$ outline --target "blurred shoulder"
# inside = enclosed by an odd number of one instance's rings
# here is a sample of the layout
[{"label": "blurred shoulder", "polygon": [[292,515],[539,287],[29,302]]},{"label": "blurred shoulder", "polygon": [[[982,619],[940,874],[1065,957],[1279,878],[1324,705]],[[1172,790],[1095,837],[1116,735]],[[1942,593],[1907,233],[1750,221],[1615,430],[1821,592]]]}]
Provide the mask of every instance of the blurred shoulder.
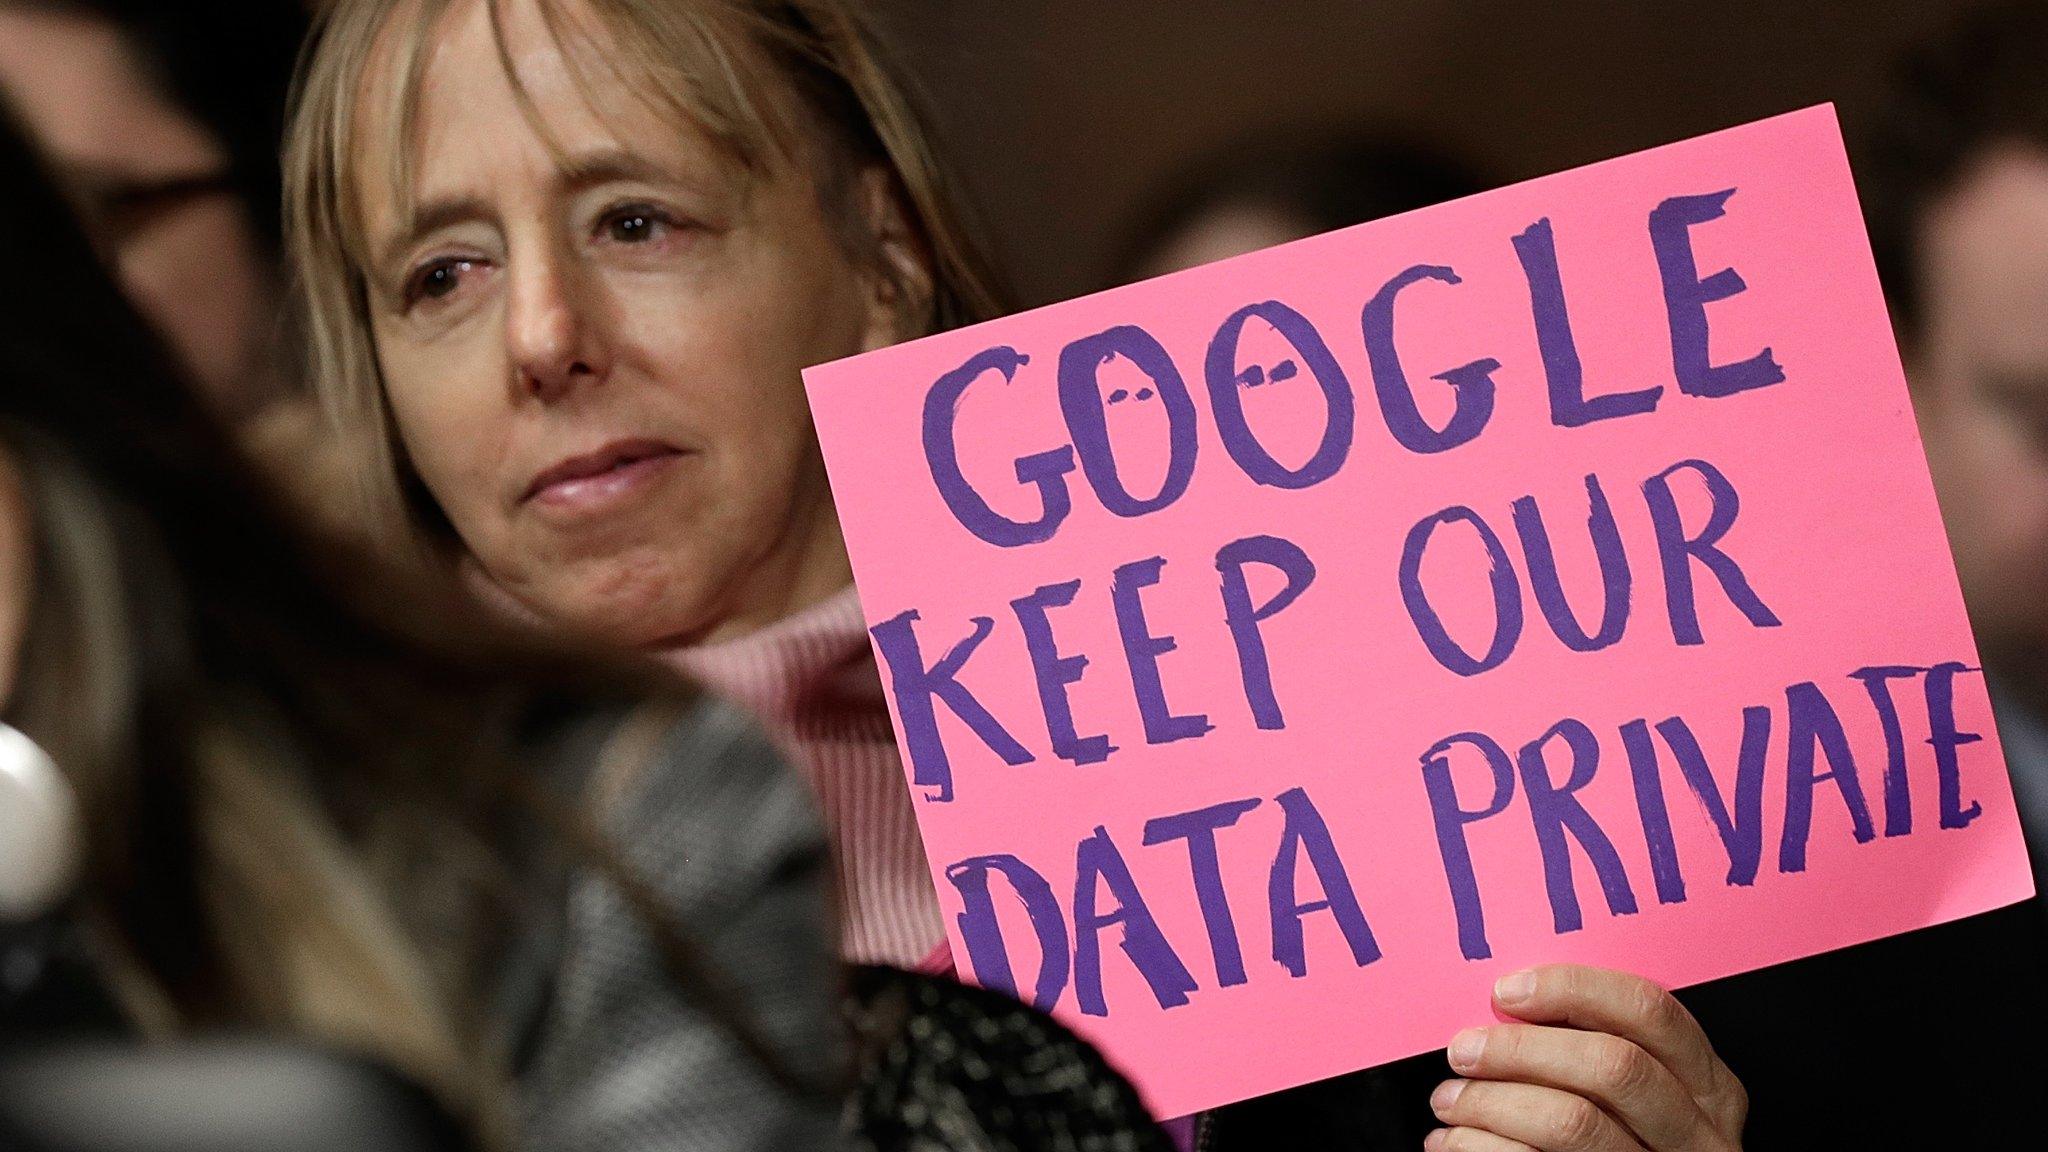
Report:
[{"label": "blurred shoulder", "polygon": [[691,696],[639,704],[614,716],[598,733],[582,790],[585,803],[638,866],[669,887],[683,870],[709,874],[766,871],[782,873],[822,870],[827,841],[810,791],[744,709],[702,691]]}]

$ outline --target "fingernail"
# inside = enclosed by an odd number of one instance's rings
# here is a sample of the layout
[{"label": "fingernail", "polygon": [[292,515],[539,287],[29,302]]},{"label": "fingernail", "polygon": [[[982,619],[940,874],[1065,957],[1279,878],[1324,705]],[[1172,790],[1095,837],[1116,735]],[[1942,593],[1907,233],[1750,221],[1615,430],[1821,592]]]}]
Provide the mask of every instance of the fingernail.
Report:
[{"label": "fingernail", "polygon": [[1442,1082],[1433,1092],[1430,1098],[1431,1109],[1440,1116],[1453,1106],[1466,1086],[1467,1081],[1456,1079]]},{"label": "fingernail", "polygon": [[1461,1072],[1467,1072],[1475,1067],[1485,1046],[1486,1038],[1484,1030],[1474,1029],[1459,1033],[1453,1039],[1448,1049],[1448,1059],[1453,1068]]},{"label": "fingernail", "polygon": [[1497,1002],[1504,1005],[1511,1005],[1523,1002],[1533,996],[1536,984],[1536,974],[1532,971],[1524,970],[1501,978],[1494,987],[1494,997]]},{"label": "fingernail", "polygon": [[1423,1145],[1425,1152],[1445,1152],[1448,1146],[1448,1130],[1440,1128],[1432,1131],[1426,1135]]}]

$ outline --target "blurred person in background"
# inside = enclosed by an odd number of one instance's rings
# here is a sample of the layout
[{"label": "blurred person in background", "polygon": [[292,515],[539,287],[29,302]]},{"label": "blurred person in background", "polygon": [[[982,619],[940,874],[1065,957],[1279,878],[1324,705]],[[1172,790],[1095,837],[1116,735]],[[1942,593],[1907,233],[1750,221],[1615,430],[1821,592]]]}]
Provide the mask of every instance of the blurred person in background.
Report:
[{"label": "blurred person in background", "polygon": [[278,150],[290,73],[308,21],[299,0],[0,0],[0,88],[50,161],[96,248],[136,307],[155,327],[217,411],[236,418],[252,414],[287,389],[291,378],[278,357],[288,348],[279,327],[283,286],[278,267]]},{"label": "blurred person in background", "polygon": [[[674,662],[749,703],[772,724],[818,793],[835,843],[844,955],[854,961],[950,973],[953,966],[799,377],[803,367],[999,314],[1005,304],[926,133],[855,5],[837,0],[774,3],[709,0],[343,0],[332,8],[303,72],[286,155],[287,237],[309,334],[314,381],[361,461],[370,529],[394,551],[461,572],[507,612]],[[1448,1131],[1431,1137],[1433,1148],[1601,1148],[1734,1149],[1746,1107],[1742,1089],[1677,1002],[1642,979],[1567,966],[1505,979],[1494,1004],[1513,1021],[1461,1037],[1460,1074],[1439,1092]],[[945,1045],[901,1046],[935,1088],[916,1104],[954,1107]],[[1220,1152],[1229,1146],[1206,1121],[1180,1125],[1181,1138]],[[1279,1137],[1253,1125],[1233,1146],[1271,1147]],[[1021,1075],[1023,1062],[982,1067],[983,1082]],[[1616,1086],[1598,1073],[1617,1066],[1641,1072]],[[968,1133],[986,1115],[935,1128]]]},{"label": "blurred person in background", "polygon": [[1913,387],[1916,411],[1976,637],[1991,680],[1999,724],[2040,886],[2048,881],[2048,6],[2002,4],[1972,17],[1904,61],[1858,165],[1875,248]]},{"label": "blurred person in background", "polygon": [[1484,190],[1489,183],[1448,152],[1395,136],[1340,131],[1310,132],[1264,132],[1213,153],[1166,182],[1133,219],[1112,269],[1111,283],[1122,283],[1190,268],[1348,226],[1438,204]]},{"label": "blurred person in background", "polygon": [[[824,845],[806,792],[738,712],[675,681],[562,654],[470,619],[453,589],[381,574],[381,566],[289,532],[98,262],[22,137],[0,119],[0,266],[20,285],[0,314],[0,782],[0,1034],[11,1054],[65,1037],[168,1039],[255,1031],[361,1054],[426,1085],[486,1148],[783,1150],[834,1146],[843,1053],[827,927]],[[62,1066],[34,1094],[0,1090],[0,1141],[36,1131],[58,1148],[249,1147],[250,1132],[323,1102],[274,1099],[284,1069],[271,1062],[243,1085],[217,1146],[197,1135],[198,1081],[152,1099],[79,1086],[68,1094]],[[284,1121],[275,1149],[333,1145]],[[109,1127],[139,1108],[144,1129]]]}]

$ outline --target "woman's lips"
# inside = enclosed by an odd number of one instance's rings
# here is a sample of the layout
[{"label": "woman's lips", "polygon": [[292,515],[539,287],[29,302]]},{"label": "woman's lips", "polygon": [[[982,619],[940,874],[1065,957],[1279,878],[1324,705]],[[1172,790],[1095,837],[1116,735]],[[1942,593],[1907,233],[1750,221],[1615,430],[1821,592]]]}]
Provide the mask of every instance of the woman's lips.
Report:
[{"label": "woman's lips", "polygon": [[559,512],[583,512],[599,510],[648,486],[684,454],[674,446],[651,440],[621,440],[606,445],[596,451],[570,457],[536,475],[520,501]]}]

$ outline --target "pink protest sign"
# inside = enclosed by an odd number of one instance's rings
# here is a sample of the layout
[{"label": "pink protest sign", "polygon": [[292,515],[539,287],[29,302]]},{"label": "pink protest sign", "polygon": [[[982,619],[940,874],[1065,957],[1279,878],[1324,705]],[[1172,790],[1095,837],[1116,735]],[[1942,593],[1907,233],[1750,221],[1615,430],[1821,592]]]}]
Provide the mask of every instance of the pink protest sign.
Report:
[{"label": "pink protest sign", "polygon": [[1441,1046],[1457,1028],[1487,1021],[1491,981],[1532,962],[1591,962],[1681,986],[1986,910],[2033,890],[1999,749],[1833,110],[1816,108],[812,369],[806,380],[954,950],[966,975],[1048,1007],[1126,1068],[1162,1114],[1184,1113]]}]

